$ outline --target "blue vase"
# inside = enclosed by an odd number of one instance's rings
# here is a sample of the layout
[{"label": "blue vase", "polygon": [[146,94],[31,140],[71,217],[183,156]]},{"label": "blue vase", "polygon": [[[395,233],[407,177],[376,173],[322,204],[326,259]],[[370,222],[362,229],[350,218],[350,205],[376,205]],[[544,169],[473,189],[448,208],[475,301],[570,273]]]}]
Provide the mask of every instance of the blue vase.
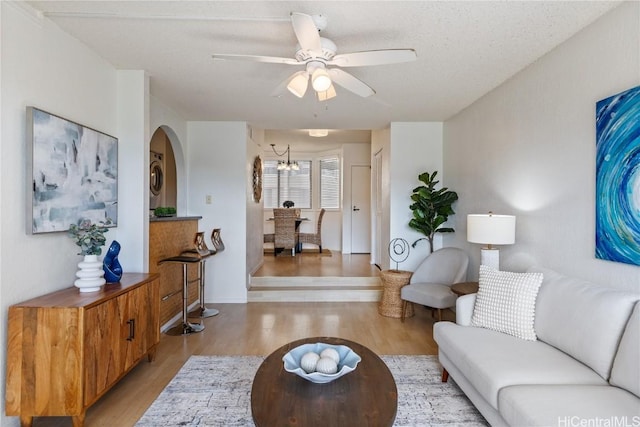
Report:
[{"label": "blue vase", "polygon": [[115,283],[119,282],[121,278],[123,273],[121,265],[117,258],[121,248],[121,246],[118,242],[114,240],[110,246],[104,258],[103,265],[104,273],[104,277],[107,283]]}]

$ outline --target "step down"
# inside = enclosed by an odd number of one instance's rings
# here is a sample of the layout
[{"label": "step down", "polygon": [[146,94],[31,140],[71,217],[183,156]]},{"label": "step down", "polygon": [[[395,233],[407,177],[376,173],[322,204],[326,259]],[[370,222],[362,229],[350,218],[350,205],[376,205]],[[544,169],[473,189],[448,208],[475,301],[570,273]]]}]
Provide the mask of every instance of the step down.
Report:
[{"label": "step down", "polygon": [[360,277],[324,276],[320,277],[300,276],[294,276],[290,277],[282,276],[267,276],[263,277],[251,277],[251,287],[272,287],[293,286],[297,287],[336,286],[381,286],[381,282],[379,277]]},{"label": "step down", "polygon": [[297,277],[255,277],[251,279],[251,285],[248,291],[248,302],[366,302],[379,301],[382,294],[382,288],[379,277]]}]

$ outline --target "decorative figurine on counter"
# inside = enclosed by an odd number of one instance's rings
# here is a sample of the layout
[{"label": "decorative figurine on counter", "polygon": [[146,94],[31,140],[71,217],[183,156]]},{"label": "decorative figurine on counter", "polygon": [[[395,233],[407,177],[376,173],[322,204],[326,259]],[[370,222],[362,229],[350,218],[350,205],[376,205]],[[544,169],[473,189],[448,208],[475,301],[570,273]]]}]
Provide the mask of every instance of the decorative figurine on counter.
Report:
[{"label": "decorative figurine on counter", "polygon": [[115,239],[111,244],[104,258],[103,265],[104,273],[104,277],[107,283],[115,283],[119,282],[122,276],[123,272],[122,267],[118,260],[118,255],[122,246]]}]

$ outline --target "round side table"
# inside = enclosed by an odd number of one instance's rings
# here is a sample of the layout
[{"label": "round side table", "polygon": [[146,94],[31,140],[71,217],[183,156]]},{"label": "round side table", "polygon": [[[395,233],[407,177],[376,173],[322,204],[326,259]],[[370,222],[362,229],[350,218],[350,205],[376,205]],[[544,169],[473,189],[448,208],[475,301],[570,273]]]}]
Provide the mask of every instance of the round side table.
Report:
[{"label": "round side table", "polygon": [[457,295],[461,296],[478,292],[479,286],[478,282],[460,282],[462,283],[457,283],[451,286],[451,291]]},{"label": "round side table", "polygon": [[[409,283],[411,277],[413,272],[401,270],[385,270],[380,272],[383,288],[383,294],[378,306],[378,310],[379,314],[387,317],[402,318],[402,308],[403,302],[401,298],[401,288]],[[409,317],[414,316],[413,305],[409,304],[405,317]]]}]

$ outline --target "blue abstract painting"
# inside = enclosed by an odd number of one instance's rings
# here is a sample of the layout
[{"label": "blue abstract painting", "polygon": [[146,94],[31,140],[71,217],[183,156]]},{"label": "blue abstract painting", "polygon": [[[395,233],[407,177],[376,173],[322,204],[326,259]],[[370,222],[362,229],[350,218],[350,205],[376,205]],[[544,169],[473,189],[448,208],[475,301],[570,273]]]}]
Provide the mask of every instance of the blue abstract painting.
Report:
[{"label": "blue abstract painting", "polygon": [[81,219],[87,219],[94,223],[110,219],[113,226],[117,225],[117,190],[118,140],[114,137],[33,107],[27,107],[27,139],[30,144],[28,151],[28,178],[27,219],[27,232],[33,234],[68,230],[71,223],[75,224]]},{"label": "blue abstract painting", "polygon": [[640,86],[602,100],[596,102],[596,258],[631,264],[640,265]]}]

